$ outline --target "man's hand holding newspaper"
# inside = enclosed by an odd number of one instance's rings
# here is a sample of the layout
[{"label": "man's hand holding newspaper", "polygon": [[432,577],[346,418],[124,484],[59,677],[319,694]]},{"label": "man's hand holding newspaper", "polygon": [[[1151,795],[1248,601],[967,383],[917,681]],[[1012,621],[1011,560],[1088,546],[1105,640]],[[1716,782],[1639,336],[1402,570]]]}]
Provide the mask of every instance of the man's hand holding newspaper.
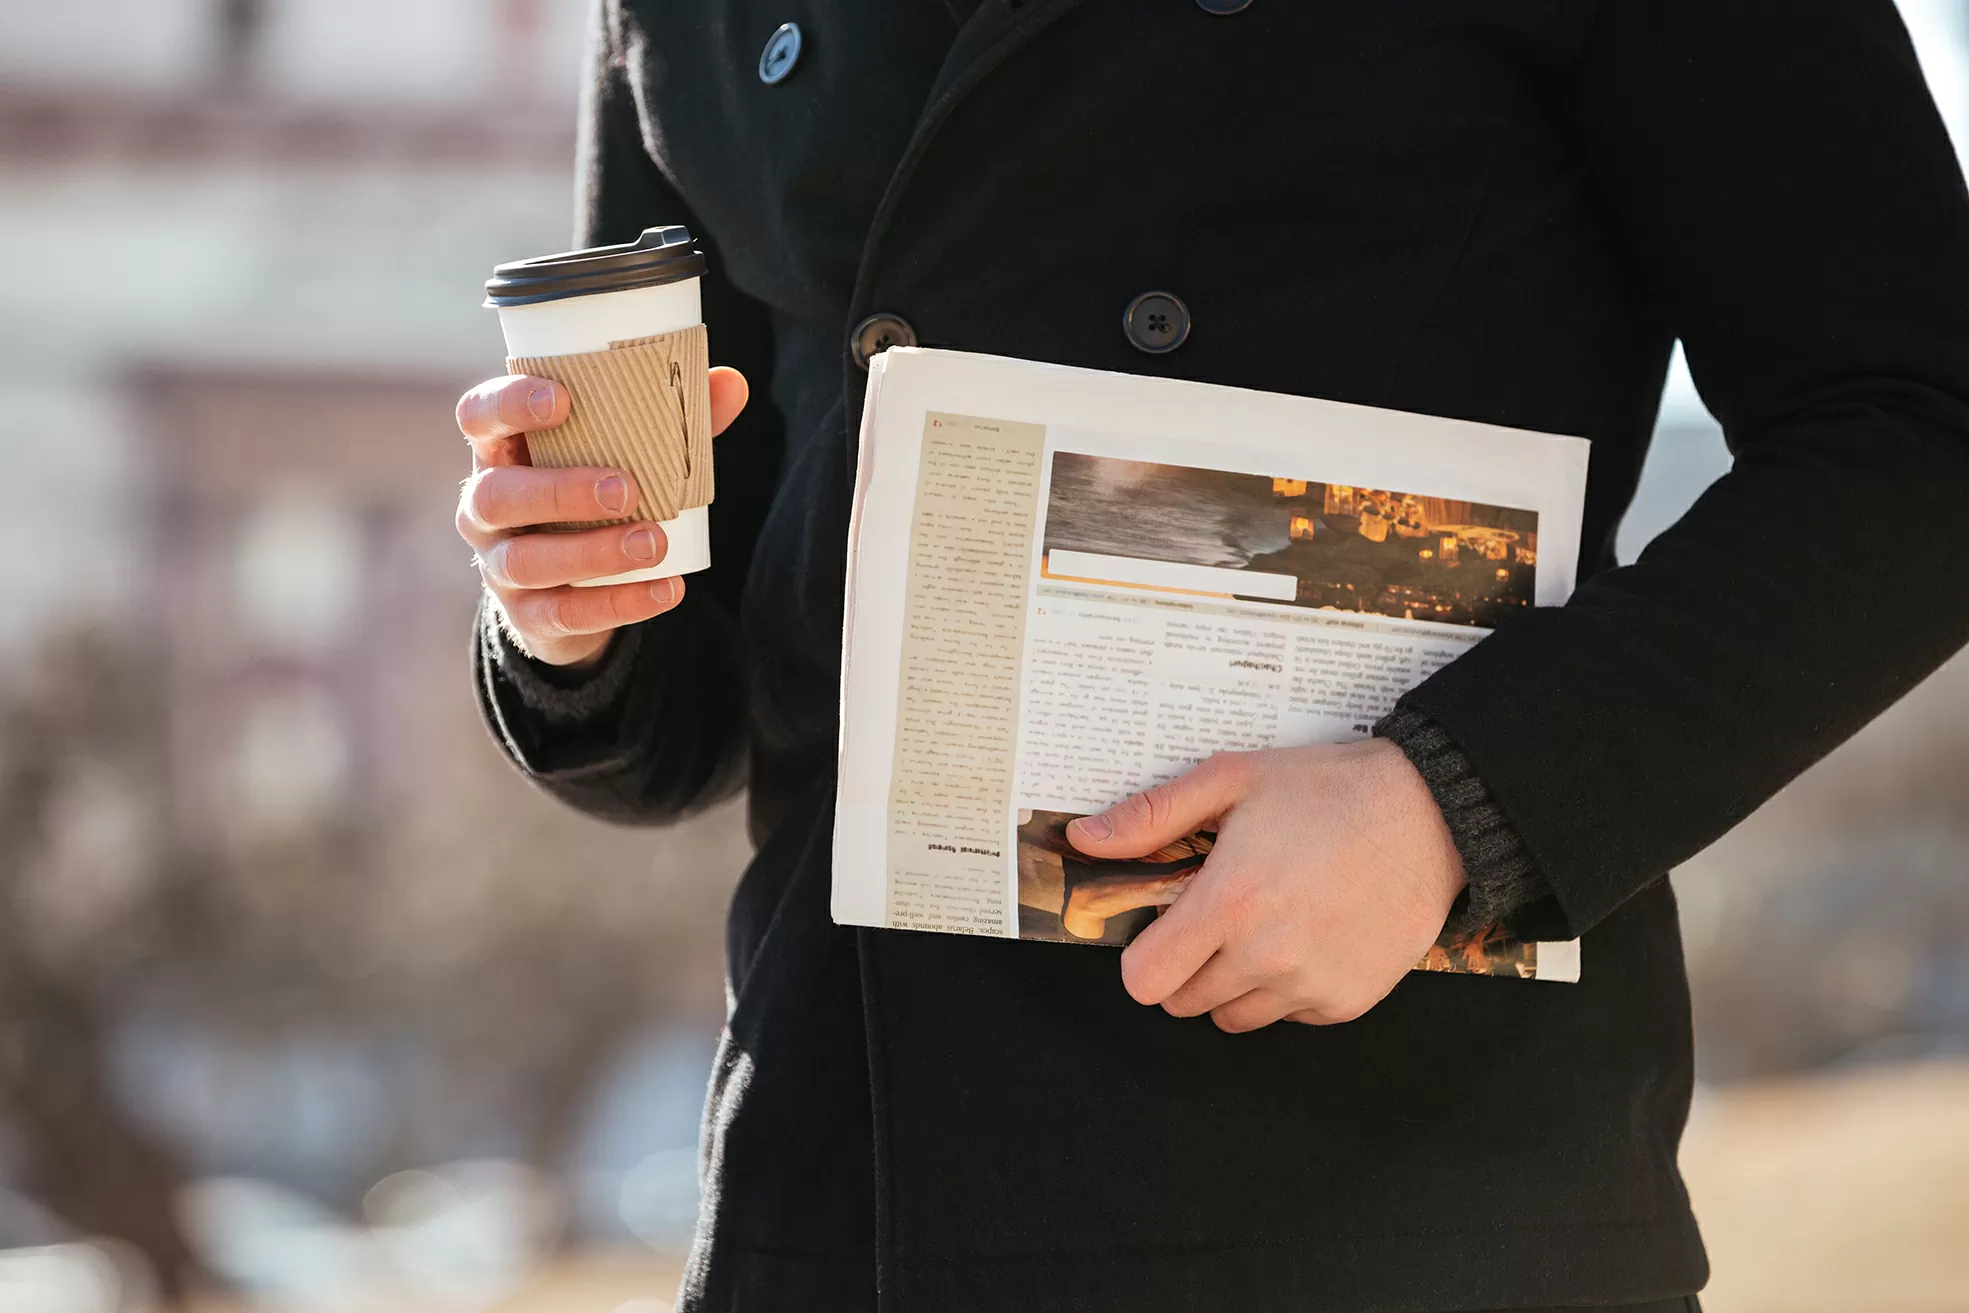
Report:
[{"label": "man's hand holding newspaper", "polygon": [[1466,879],[1442,811],[1399,747],[1369,737],[1400,697],[1501,627],[1565,601],[1574,583],[1589,445],[1584,440],[1304,398],[933,350],[897,348],[870,362],[851,529],[832,901],[837,923],[1123,948],[1122,979],[1136,1000],[1241,1033],[1278,1022],[1341,1023],[1373,1008],[1412,970],[1577,982],[1580,945],[1521,941],[1504,925],[1448,923]]},{"label": "man's hand holding newspaper", "polygon": [[1179,898],[1122,952],[1121,973],[1131,997],[1183,1018],[1207,1013],[1226,1032],[1252,1031],[1282,1019],[1316,1025],[1354,1020],[1384,998],[1437,939],[1466,878],[1447,826],[1425,783],[1400,750],[1383,739],[1214,755],[1184,774],[1067,826],[1073,845],[1093,858],[1138,858],[1200,831],[1216,831],[1215,847]]}]

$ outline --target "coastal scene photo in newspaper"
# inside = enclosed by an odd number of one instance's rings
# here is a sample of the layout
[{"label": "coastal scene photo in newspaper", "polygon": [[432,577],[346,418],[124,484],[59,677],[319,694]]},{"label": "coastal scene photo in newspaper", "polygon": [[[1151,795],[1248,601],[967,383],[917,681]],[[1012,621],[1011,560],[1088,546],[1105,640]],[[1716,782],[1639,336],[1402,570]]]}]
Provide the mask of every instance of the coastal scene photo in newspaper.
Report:
[{"label": "coastal scene photo in newspaper", "polygon": [[[1193,581],[1214,592],[1316,608],[1492,627],[1533,603],[1538,513],[1411,493],[1055,451],[1052,457],[1044,521],[1045,577],[1178,589]],[[1184,566],[1236,571],[1253,578],[1183,570]]]}]

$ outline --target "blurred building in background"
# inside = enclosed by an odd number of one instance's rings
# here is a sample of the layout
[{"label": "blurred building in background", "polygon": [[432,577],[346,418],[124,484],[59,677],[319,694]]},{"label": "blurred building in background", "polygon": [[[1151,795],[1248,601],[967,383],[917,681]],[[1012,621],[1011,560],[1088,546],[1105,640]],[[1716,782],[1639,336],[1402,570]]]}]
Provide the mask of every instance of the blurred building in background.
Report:
[{"label": "blurred building in background", "polygon": [[[503,350],[479,287],[495,261],[564,247],[585,0],[98,0],[0,6],[0,559],[11,563],[0,621],[0,1313],[116,1313],[192,1285],[271,1309],[507,1309],[562,1250],[625,1247],[648,1260],[632,1279],[559,1287],[547,1307],[613,1313],[629,1289],[656,1299],[695,1211],[693,1140],[721,995],[718,925],[746,847],[730,809],[663,834],[607,830],[545,802],[508,771],[475,720],[464,663],[477,582],[449,521],[466,454],[449,417],[458,391],[497,368]],[[1711,1308],[1969,1308],[1969,1275],[1942,1219],[1968,1213],[1969,1131],[1930,1133],[1968,1094],[1969,921],[1969,669],[1960,661],[1679,875],[1704,1074],[1688,1162],[1719,1272]],[[1622,555],[1629,560],[1728,464],[1719,435],[1679,366]],[[1837,1213],[1871,1164],[1890,1185],[1867,1194],[1888,1231],[1895,1278],[1826,1266],[1853,1248],[1812,1244],[1814,1190]],[[1933,86],[1959,141],[1969,107],[1960,0],[1903,0]],[[1759,1258],[1775,1229],[1821,1262]],[[1756,1183],[1782,1180],[1790,1212],[1770,1218]]]}]

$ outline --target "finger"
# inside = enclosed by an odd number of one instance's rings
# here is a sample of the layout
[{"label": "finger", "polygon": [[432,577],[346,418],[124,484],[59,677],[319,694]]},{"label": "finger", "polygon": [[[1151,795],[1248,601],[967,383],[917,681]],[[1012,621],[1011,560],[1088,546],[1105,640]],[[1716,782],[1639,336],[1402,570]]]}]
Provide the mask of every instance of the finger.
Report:
[{"label": "finger", "polygon": [[508,589],[549,589],[659,565],[667,551],[667,540],[662,528],[649,522],[574,532],[545,532],[523,533],[499,538],[479,553],[481,570],[488,585]]},{"label": "finger", "polygon": [[474,472],[492,467],[524,467],[530,465],[530,454],[525,436],[517,435],[507,438],[474,440],[471,444]]},{"label": "finger", "polygon": [[749,383],[739,371],[733,368],[720,366],[711,369],[709,376],[709,409],[713,436],[723,432],[746,406],[749,396]]},{"label": "finger", "polygon": [[1244,790],[1244,754],[1222,753],[1212,756],[1180,776],[1125,799],[1097,815],[1077,818],[1066,829],[1073,846],[1090,855],[1108,858],[1137,858],[1197,832],[1226,814]]},{"label": "finger", "polygon": [[632,513],[638,500],[636,485],[622,471],[601,467],[540,468],[529,466],[502,466],[476,471],[464,486],[460,504],[460,533],[494,534],[546,524],[617,519]]},{"label": "finger", "polygon": [[1303,1008],[1287,1014],[1283,1019],[1294,1023],[1320,1026],[1336,1024],[1336,1019],[1329,1017],[1317,1009]]},{"label": "finger", "polygon": [[685,594],[681,578],[666,578],[650,581],[588,588],[512,589],[491,585],[511,627],[523,637],[549,641],[597,633],[644,621],[674,608]]},{"label": "finger", "polygon": [[480,383],[460,397],[456,412],[459,429],[476,447],[533,431],[554,427],[566,421],[571,403],[566,390],[550,380],[532,376],[507,375]]},{"label": "finger", "polygon": [[1226,952],[1218,950],[1193,975],[1162,1001],[1162,1008],[1173,1016],[1184,1017],[1199,1016],[1240,997],[1259,987],[1258,981]]},{"label": "finger", "polygon": [[1224,889],[1234,886],[1236,881],[1219,877],[1230,873],[1214,871],[1208,861],[1179,898],[1138,934],[1123,952],[1121,964],[1124,987],[1137,1002],[1151,1006],[1165,1003],[1205,968],[1236,926]]},{"label": "finger", "polygon": [[1244,1033],[1262,1028],[1280,1020],[1294,1009],[1293,1003],[1281,995],[1266,989],[1255,989],[1212,1010],[1211,1017],[1218,1028],[1228,1033]]}]

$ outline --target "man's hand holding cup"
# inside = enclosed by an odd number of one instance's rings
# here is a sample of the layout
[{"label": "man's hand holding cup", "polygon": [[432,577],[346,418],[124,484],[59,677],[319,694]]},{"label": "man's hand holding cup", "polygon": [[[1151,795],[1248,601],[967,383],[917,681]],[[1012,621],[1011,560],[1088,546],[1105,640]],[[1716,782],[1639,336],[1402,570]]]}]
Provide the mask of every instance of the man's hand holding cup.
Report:
[{"label": "man's hand holding cup", "polygon": [[[684,581],[675,576],[585,588],[580,583],[662,564],[669,546],[662,526],[648,519],[571,532],[541,532],[542,525],[636,517],[639,495],[635,480],[623,470],[605,467],[537,468],[530,461],[525,434],[560,426],[571,410],[567,390],[548,379],[505,375],[468,390],[457,406],[458,425],[472,448],[473,471],[461,490],[456,519],[458,531],[475,553],[482,579],[504,614],[508,628],[526,652],[544,663],[567,666],[598,662],[616,628],[649,619],[674,607],[683,597]],[[720,367],[709,371],[711,432],[722,432],[746,405],[749,385],[739,371]]]},{"label": "man's hand holding cup", "polygon": [[507,350],[507,374],[470,390],[458,403],[458,424],[473,447],[474,470],[461,495],[456,522],[515,641],[536,660],[566,666],[598,662],[616,628],[651,618],[678,605],[685,576],[711,564],[708,510],[715,491],[711,441],[746,405],[748,384],[736,370],[709,368],[700,286],[706,260],[684,226],[647,228],[635,241],[503,263],[486,285],[486,306],[497,311]]}]

